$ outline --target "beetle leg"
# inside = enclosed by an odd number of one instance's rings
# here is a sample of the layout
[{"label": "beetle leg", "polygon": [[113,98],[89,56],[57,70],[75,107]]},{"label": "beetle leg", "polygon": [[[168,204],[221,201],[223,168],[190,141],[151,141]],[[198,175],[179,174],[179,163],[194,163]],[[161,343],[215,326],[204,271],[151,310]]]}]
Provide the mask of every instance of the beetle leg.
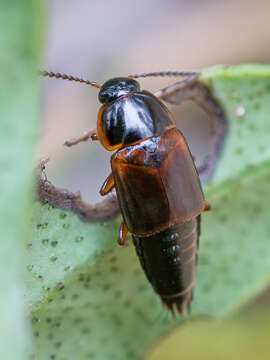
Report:
[{"label": "beetle leg", "polygon": [[210,125],[210,136],[208,148],[208,154],[206,163],[198,170],[201,180],[204,181],[208,180],[214,170],[222,148],[227,128],[227,122],[222,110],[222,109],[212,96],[208,87],[199,81],[199,75],[192,75],[181,81],[179,81],[167,87],[156,92],[155,95],[164,101],[173,104],[178,105],[187,100],[192,100],[206,112],[210,117],[211,122]]},{"label": "beetle leg", "polygon": [[73,138],[69,140],[65,141],[64,145],[70,147],[84,141],[86,141],[91,138],[91,140],[98,140],[97,129],[95,128],[91,128],[83,133],[82,135],[75,138]]},{"label": "beetle leg", "polygon": [[210,211],[211,210],[211,206],[210,203],[209,203],[206,201],[204,201],[204,207],[203,211]]},{"label": "beetle leg", "polygon": [[103,184],[99,192],[102,196],[106,195],[113,189],[115,185],[114,183],[114,179],[112,173],[106,178],[106,179]]},{"label": "beetle leg", "polygon": [[118,239],[118,244],[120,245],[124,245],[126,242],[126,238],[128,231],[128,229],[126,223],[123,221],[120,226],[119,230]]}]

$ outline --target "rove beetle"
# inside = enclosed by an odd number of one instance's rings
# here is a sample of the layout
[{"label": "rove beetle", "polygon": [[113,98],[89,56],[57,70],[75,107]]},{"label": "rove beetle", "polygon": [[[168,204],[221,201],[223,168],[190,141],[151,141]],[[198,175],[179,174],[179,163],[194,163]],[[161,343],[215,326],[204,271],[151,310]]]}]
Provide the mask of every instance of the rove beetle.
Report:
[{"label": "rove beetle", "polygon": [[[173,314],[176,309],[180,315],[186,307],[190,308],[195,278],[195,272],[200,232],[200,214],[206,210],[210,210],[210,205],[205,201],[197,171],[191,153],[183,135],[176,127],[175,120],[168,108],[153,94],[145,90],[141,91],[139,83],[134,78],[153,76],[186,76],[187,78],[169,87],[159,91],[158,96],[164,99],[172,86],[180,89],[186,86],[189,91],[200,74],[195,72],[162,72],[141,74],[110,79],[101,86],[96,83],[63,74],[44,71],[40,75],[85,83],[100,89],[98,98],[102,105],[99,110],[96,128],[88,131],[82,136],[66,142],[67,147],[88,139],[99,140],[103,147],[110,151],[115,151],[111,157],[112,172],[107,178],[101,188],[100,193],[103,197],[115,188],[123,220],[119,231],[118,244],[125,245],[127,233],[131,233],[141,265],[150,283],[163,302]],[[204,94],[200,105],[206,109],[212,106],[210,112],[221,119],[222,115],[217,105]],[[192,94],[185,97],[192,98]],[[221,146],[217,143],[216,148]]]}]

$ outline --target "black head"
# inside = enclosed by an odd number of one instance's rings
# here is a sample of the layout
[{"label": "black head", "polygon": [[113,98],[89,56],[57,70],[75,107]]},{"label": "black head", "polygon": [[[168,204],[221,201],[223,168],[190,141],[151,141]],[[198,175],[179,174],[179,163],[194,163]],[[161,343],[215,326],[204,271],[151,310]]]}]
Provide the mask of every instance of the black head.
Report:
[{"label": "black head", "polygon": [[140,91],[140,86],[138,82],[137,81],[127,77],[121,77],[119,78],[114,78],[107,81],[102,85],[99,94],[99,101],[104,104],[109,103],[115,100],[121,96],[128,94],[128,93]]}]

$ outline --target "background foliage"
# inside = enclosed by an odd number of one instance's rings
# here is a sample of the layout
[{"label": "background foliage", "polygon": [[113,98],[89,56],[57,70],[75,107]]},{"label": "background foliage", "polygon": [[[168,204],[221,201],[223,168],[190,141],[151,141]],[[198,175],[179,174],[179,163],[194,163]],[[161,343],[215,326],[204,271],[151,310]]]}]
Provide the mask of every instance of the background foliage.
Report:
[{"label": "background foliage", "polygon": [[26,0],[17,0],[12,2],[2,1],[0,13],[1,30],[0,35],[0,71],[1,75],[0,100],[1,117],[0,126],[0,186],[1,190],[0,211],[1,232],[0,255],[0,281],[1,285],[0,306],[0,340],[1,358],[10,360],[27,358],[26,348],[30,343],[30,330],[27,323],[23,303],[23,294],[24,288],[22,281],[25,268],[25,258],[23,262],[23,249],[30,236],[30,210],[33,193],[33,178],[34,154],[37,138],[37,126],[39,99],[39,82],[36,75],[41,48],[41,11],[39,3]]}]

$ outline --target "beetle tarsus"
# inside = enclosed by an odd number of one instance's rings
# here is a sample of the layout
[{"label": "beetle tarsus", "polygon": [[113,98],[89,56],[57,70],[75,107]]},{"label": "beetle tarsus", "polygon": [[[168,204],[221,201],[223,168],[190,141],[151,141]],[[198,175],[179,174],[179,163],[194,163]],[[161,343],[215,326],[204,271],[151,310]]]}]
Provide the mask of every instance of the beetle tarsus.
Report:
[{"label": "beetle tarsus", "polygon": [[97,133],[93,133],[91,136],[91,140],[94,141],[100,140],[99,139]]},{"label": "beetle tarsus", "polygon": [[92,128],[82,133],[84,134],[78,137],[74,138],[73,138],[69,140],[65,141],[64,145],[68,147],[70,147],[78,144],[81,142],[83,142],[89,140],[91,137],[91,140],[98,140],[97,132],[96,128]]},{"label": "beetle tarsus", "polygon": [[210,204],[211,203],[209,203],[206,201],[204,201],[204,209],[202,210],[206,211],[210,211],[212,208]]},{"label": "beetle tarsus", "polygon": [[118,240],[118,244],[122,246],[123,245],[126,243],[126,239],[128,231],[127,225],[126,225],[124,221],[123,221],[120,226],[119,231]]},{"label": "beetle tarsus", "polygon": [[103,196],[107,195],[110,191],[111,192],[115,185],[114,183],[114,179],[112,173],[106,178],[106,179],[103,184],[100,190],[100,195]]}]

